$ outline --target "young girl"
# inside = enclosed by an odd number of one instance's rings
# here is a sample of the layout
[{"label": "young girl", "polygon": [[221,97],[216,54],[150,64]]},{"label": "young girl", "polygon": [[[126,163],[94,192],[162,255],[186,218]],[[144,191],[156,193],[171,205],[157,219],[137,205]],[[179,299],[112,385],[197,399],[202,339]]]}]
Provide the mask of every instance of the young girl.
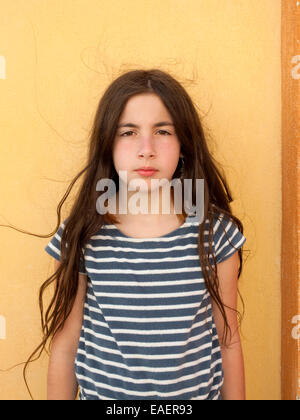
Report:
[{"label": "young girl", "polygon": [[[57,232],[45,249],[55,260],[55,273],[41,287],[40,296],[44,338],[42,346],[51,338],[51,349],[48,374],[48,399],[75,399],[79,388],[79,400],[105,399],[126,400],[143,399],[198,400],[245,399],[244,367],[238,327],[237,308],[237,282],[242,270],[242,247],[245,242],[242,223],[232,214],[229,204],[232,200],[228,185],[209,152],[199,118],[191,99],[181,84],[170,75],[160,70],[136,70],[125,73],[112,82],[101,99],[96,114],[91,135],[87,165],[72,182],[71,187],[81,174],[85,172],[83,182],[69,216],[61,224],[59,219]],[[204,179],[203,221],[190,216],[183,204],[181,214],[174,214],[174,189],[171,189],[170,212],[162,212],[162,202],[168,193],[158,188],[159,212],[130,212],[130,201],[136,192],[127,188],[132,180],[138,179],[144,182],[140,192],[141,202],[151,204],[151,195],[155,190],[150,181],[165,179],[169,181],[176,178],[192,180],[194,205],[196,192],[195,185],[197,179]],[[115,210],[101,214],[97,209],[97,200],[103,193],[96,187],[100,179],[112,179],[116,185]],[[45,290],[51,283],[55,284],[54,295],[44,315],[42,297]],[[127,209],[120,211],[120,186],[127,189]]]}]

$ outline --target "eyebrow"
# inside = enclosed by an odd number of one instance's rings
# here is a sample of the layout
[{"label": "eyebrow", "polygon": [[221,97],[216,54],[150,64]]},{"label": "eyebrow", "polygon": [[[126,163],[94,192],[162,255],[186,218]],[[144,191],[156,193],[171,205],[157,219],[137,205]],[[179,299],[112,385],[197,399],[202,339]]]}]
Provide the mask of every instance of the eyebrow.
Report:
[{"label": "eyebrow", "polygon": [[[170,126],[174,126],[174,124],[170,122],[166,121],[161,121],[163,122],[159,122],[153,125],[153,127]],[[141,128],[137,125],[132,123],[124,123],[119,125],[118,124],[117,128],[126,127]]]}]

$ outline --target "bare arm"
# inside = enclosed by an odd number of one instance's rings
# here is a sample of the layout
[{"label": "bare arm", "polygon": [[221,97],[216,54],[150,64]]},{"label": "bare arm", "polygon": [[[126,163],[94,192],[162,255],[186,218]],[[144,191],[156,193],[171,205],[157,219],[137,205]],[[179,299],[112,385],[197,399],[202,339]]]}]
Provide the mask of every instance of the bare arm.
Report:
[{"label": "bare arm", "polygon": [[[77,394],[78,386],[75,375],[74,363],[79,340],[82,323],[84,302],[86,294],[87,276],[79,274],[79,279],[78,290],[72,310],[65,323],[63,329],[58,332],[54,337],[52,343],[48,370],[47,389],[47,400],[75,400]],[[55,271],[61,263],[55,260]]]},{"label": "bare arm", "polygon": [[[230,333],[226,343],[220,342],[221,348],[224,376],[224,383],[221,392],[223,400],[245,400],[245,383],[244,364],[242,350],[238,328],[238,324],[236,312],[228,308],[225,308],[228,322],[231,329],[232,336],[230,341]],[[237,288],[239,261],[238,252],[236,252],[230,257],[217,265],[217,271],[219,279],[220,289],[220,293],[223,303],[231,308],[237,309]],[[214,301],[213,304],[213,311],[216,327],[220,341],[222,340],[224,326],[224,322],[221,314]]]}]

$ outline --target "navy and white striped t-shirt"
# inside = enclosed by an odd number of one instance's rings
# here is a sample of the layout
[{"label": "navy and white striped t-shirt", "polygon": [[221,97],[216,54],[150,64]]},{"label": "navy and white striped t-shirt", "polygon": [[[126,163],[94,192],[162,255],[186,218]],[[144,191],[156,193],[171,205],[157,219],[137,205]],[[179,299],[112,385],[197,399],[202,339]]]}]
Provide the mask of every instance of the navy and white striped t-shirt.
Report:
[{"label": "navy and white striped t-shirt", "polygon": [[[197,242],[199,223],[188,217],[182,226],[167,234],[156,238],[132,238],[124,234],[114,225],[105,223],[84,247],[84,261],[80,261],[80,272],[87,275],[87,291],[82,328],[75,363],[75,370],[80,392],[80,399],[143,400],[149,399],[216,400],[221,399],[220,390],[223,383],[222,361],[218,337],[212,313],[211,298],[205,286],[198,255]],[[214,220],[214,237],[213,248],[217,263],[226,260],[243,245],[246,239],[224,213]],[[56,234],[44,249],[59,261],[60,255],[60,240],[65,220]],[[207,240],[209,227],[207,218],[205,232]]]}]

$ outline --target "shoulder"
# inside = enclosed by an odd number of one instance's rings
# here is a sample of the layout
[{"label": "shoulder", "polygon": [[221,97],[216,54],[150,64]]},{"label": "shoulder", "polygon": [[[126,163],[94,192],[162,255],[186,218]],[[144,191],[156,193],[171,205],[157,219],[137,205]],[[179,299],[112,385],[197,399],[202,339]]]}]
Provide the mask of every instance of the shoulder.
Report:
[{"label": "shoulder", "polygon": [[233,216],[226,213],[215,210],[213,217],[213,243],[216,261],[218,263],[227,259],[243,246],[246,241],[246,237],[243,234],[243,227],[242,223],[237,221]]}]

